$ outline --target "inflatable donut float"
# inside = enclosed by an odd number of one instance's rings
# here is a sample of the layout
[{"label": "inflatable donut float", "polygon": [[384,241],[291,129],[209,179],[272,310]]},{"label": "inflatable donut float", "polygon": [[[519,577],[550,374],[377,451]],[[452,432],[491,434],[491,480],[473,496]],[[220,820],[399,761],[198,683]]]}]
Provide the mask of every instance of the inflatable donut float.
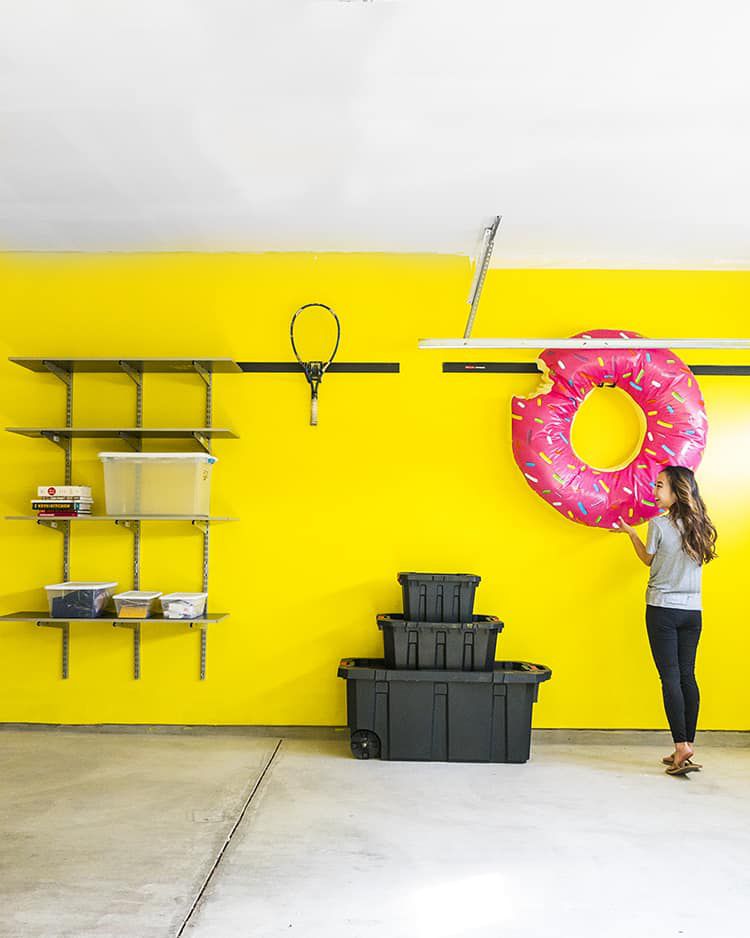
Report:
[{"label": "inflatable donut float", "polygon": [[[614,528],[620,515],[634,525],[660,514],[652,498],[656,477],[664,465],[679,465],[695,470],[700,463],[706,443],[707,423],[704,400],[694,375],[682,361],[668,349],[615,349],[544,350],[537,361],[543,372],[542,383],[537,393],[528,397],[512,397],[512,442],[514,457],[530,488],[568,520],[586,525],[605,528]],[[623,389],[643,411],[646,427],[641,448],[629,464],[610,470],[596,468],[582,462],[571,445],[571,429],[578,409],[592,389],[608,386]],[[597,330],[578,334],[575,338],[644,338],[637,333],[615,330]]]}]

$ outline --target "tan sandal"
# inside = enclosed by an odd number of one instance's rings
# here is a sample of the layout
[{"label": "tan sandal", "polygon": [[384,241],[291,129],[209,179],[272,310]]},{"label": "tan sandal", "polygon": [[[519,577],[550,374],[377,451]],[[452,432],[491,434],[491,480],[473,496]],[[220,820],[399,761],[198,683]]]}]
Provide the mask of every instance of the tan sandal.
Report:
[{"label": "tan sandal", "polygon": [[666,769],[666,774],[677,776],[678,775],[684,775],[695,771],[699,771],[699,766],[689,761],[688,759],[678,764],[674,764]]}]

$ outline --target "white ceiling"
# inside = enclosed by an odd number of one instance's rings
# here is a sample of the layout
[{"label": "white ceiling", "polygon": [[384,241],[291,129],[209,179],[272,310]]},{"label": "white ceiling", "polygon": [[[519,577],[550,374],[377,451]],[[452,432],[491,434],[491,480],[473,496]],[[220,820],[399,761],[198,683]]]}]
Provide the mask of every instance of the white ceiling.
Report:
[{"label": "white ceiling", "polygon": [[542,0],[538,2],[282,0],[0,0],[0,250],[395,251],[474,253],[482,228],[496,212],[504,216],[492,262],[508,267],[750,268],[750,7],[745,0],[620,0]]}]

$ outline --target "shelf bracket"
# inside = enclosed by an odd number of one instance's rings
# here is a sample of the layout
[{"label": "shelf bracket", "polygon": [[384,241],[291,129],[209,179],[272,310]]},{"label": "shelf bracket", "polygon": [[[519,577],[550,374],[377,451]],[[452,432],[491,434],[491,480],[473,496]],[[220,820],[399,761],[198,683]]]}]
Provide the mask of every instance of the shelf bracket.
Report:
[{"label": "shelf bracket", "polygon": [[38,525],[47,527],[51,529],[57,530],[64,534],[66,534],[69,523],[68,519],[60,518],[62,519],[47,519],[37,518],[36,522]]},{"label": "shelf bracket", "polygon": [[131,623],[123,622],[114,622],[112,628],[123,628],[133,630],[133,659],[134,663],[133,670],[133,675],[135,680],[139,680],[141,675],[141,624],[138,622]]},{"label": "shelf bracket", "polygon": [[204,434],[197,432],[193,432],[192,435],[194,439],[198,442],[205,452],[210,454],[211,450],[211,446],[210,441]]},{"label": "shelf bracket", "polygon": [[64,383],[68,389],[72,384],[72,372],[68,370],[60,368],[60,366],[51,360],[44,360],[43,364],[46,369]]},{"label": "shelf bracket", "polygon": [[62,437],[58,434],[54,433],[50,431],[42,430],[40,436],[44,438],[63,449],[67,453],[70,441],[68,437]]},{"label": "shelf bracket", "polygon": [[[212,372],[208,370],[198,361],[193,361],[193,366],[196,372],[204,382],[206,389],[205,412],[205,426],[209,428],[212,424],[212,415],[213,393]],[[206,449],[207,453],[211,449]]]},{"label": "shelf bracket", "polygon": [[118,363],[125,374],[129,376],[136,386],[136,426],[141,428],[143,415],[143,373],[128,362],[121,359]]},{"label": "shelf bracket", "polygon": [[37,627],[42,627],[60,629],[62,633],[62,679],[68,679],[69,675],[69,622],[64,622],[36,621]]},{"label": "shelf bracket", "polygon": [[141,438],[136,435],[123,432],[119,432],[117,436],[121,439],[135,451],[140,451],[141,447]]},{"label": "shelf bracket", "polygon": [[207,386],[211,384],[212,378],[212,373],[205,368],[201,363],[197,361],[193,361],[193,366],[197,374],[202,378],[204,382]]}]

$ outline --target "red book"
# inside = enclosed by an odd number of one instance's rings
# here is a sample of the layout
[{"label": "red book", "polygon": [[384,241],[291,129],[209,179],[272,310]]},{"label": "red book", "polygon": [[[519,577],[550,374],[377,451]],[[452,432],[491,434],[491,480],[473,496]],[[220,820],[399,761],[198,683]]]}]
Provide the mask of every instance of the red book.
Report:
[{"label": "red book", "polygon": [[72,518],[90,515],[90,512],[68,511],[39,511],[37,517],[40,518],[48,519],[55,518]]}]

